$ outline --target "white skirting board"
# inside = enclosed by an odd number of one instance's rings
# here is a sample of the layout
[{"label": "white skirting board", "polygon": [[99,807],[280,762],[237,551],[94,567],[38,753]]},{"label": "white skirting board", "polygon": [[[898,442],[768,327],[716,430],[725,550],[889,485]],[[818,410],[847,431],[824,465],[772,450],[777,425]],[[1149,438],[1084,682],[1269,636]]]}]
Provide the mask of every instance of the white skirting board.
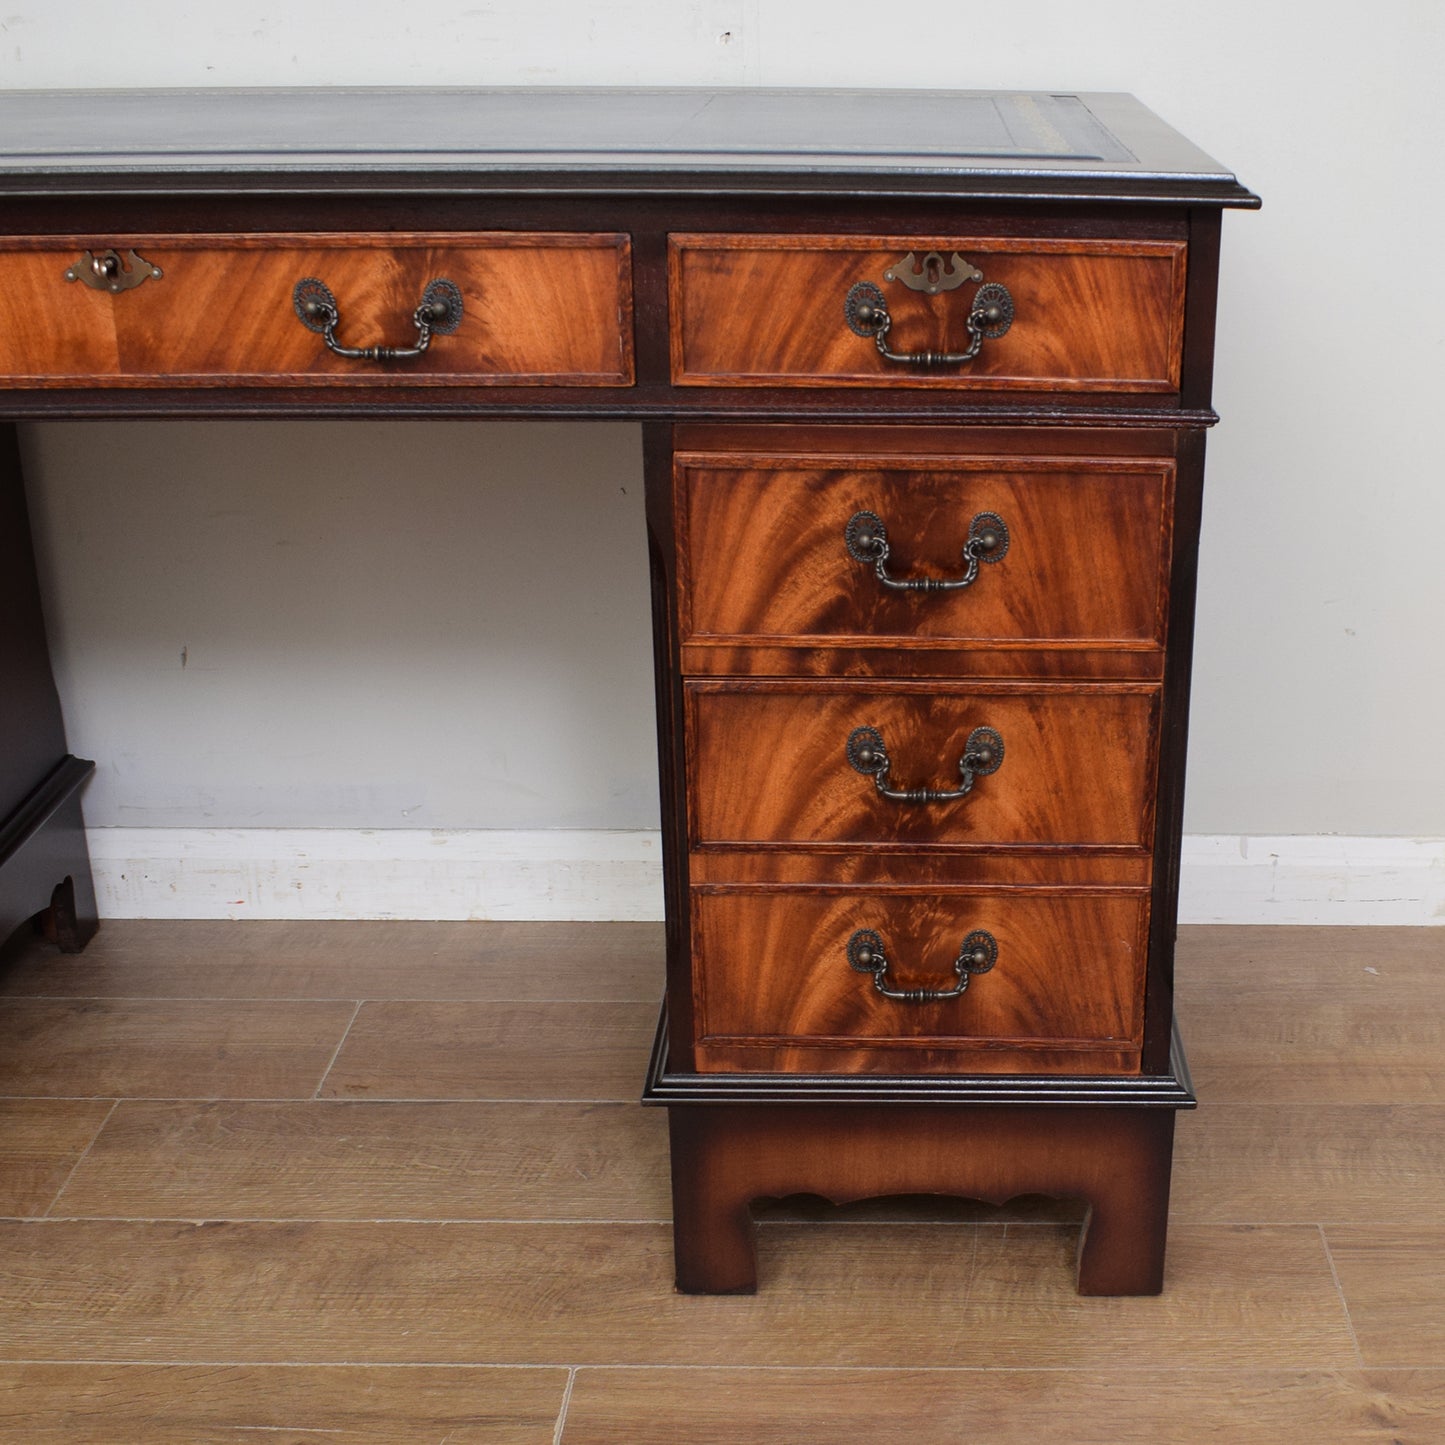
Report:
[{"label": "white skirting board", "polygon": [[[568,831],[99,828],[88,832],[102,917],[197,918],[647,920],[662,917],[660,839],[651,831]],[[1445,924],[1445,838],[1187,836],[1183,843],[1180,915],[1183,923],[1407,925]]]},{"label": "white skirting board", "polygon": [[661,845],[656,831],[573,831],[102,828],[87,830],[101,917],[190,918],[377,919],[648,920],[662,918]]}]

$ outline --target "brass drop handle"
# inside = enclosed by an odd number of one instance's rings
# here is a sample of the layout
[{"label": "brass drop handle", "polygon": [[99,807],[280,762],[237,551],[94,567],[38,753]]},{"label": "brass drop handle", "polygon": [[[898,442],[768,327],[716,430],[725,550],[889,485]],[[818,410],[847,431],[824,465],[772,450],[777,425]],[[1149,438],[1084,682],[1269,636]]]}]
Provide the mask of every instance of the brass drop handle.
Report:
[{"label": "brass drop handle", "polygon": [[337,340],[336,331],[339,324],[339,310],[334,294],[323,282],[315,278],[304,278],[293,288],[293,306],[299,319],[307,329],[320,334],[331,351],[346,358],[379,361],[391,361],[418,357],[427,351],[434,335],[448,335],[457,331],[463,316],[463,299],[459,288],[449,280],[439,278],[429,282],[412,318],[417,331],[416,343],[408,347],[373,346],[360,348],[344,346]]},{"label": "brass drop handle", "polygon": [[997,513],[980,512],[971,519],[962,555],[965,567],[964,576],[957,578],[895,578],[886,571],[890,548],[886,527],[878,515],[870,510],[856,512],[849,520],[844,531],[846,549],[852,559],[863,564],[871,564],[878,580],[890,589],[929,592],[959,590],[972,585],[979,575],[979,564],[1000,562],[1009,550],[1010,534],[1007,525]]},{"label": "brass drop handle", "polygon": [[926,788],[897,789],[890,786],[891,761],[881,731],[869,725],[853,729],[847,740],[846,754],[849,764],[858,772],[872,777],[878,795],[890,801],[905,804],[926,804],[961,800],[971,793],[977,777],[990,775],[1000,768],[1004,759],[1004,743],[1000,734],[989,726],[976,727],[969,735],[958,765],[962,783],[957,789],[939,790]]},{"label": "brass drop handle", "polygon": [[991,971],[997,961],[998,945],[994,935],[980,928],[967,934],[952,965],[957,981],[952,987],[941,989],[916,988],[901,989],[891,986],[886,979],[889,962],[884,942],[877,930],[859,929],[852,934],[845,948],[850,967],[857,971],[871,974],[875,991],[883,997],[910,1003],[930,1003],[958,997],[966,991],[973,976]]},{"label": "brass drop handle", "polygon": [[983,273],[956,253],[946,262],[936,251],[929,251],[920,262],[912,252],[885,270],[883,278],[931,296],[957,289],[967,282],[979,282],[964,319],[969,340],[965,349],[958,352],[907,352],[891,350],[888,341],[893,322],[883,291],[872,281],[859,281],[850,288],[844,304],[845,321],[855,335],[873,340],[880,355],[890,362],[919,367],[959,365],[973,360],[979,353],[985,339],[998,339],[1007,333],[1014,320],[1014,303],[1011,293],[1001,283],[983,283]]}]

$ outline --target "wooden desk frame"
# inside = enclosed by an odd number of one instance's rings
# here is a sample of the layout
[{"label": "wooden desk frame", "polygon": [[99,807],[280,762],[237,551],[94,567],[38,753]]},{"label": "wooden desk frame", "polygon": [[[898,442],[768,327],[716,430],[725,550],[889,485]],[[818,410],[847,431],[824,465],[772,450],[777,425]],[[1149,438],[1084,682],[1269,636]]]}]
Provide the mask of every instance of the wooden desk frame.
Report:
[{"label": "wooden desk frame", "polygon": [[[642,92],[343,92],[0,96],[0,252],[85,246],[207,245],[328,244],[464,244],[478,237],[614,236],[622,241],[619,371],[469,380],[392,364],[342,374],[327,364],[275,376],[165,375],[165,336],[122,340],[111,372],[68,371],[62,345],[50,367],[10,379],[0,400],[0,668],[8,695],[0,775],[0,935],[32,918],[63,951],[81,949],[97,924],[79,798],[93,765],[70,756],[44,644],[14,423],[30,419],[106,417],[415,417],[628,419],[642,423],[653,600],[670,991],[644,1096],[671,1111],[679,1287],[714,1292],[755,1288],[749,1200],[807,1190],[837,1200],[900,1192],[956,1193],[1000,1202],[1024,1191],[1082,1196],[1092,1208],[1081,1251],[1081,1291],[1144,1294],[1161,1288],[1174,1112],[1194,1102],[1172,1018],[1172,969],[1204,431],[1217,420],[1210,406],[1220,211],[1258,203],[1236,180],[1126,98]],[[1042,1070],[746,1068],[696,1071],[686,733],[674,458],[687,448],[821,438],[831,450],[888,446],[903,435],[978,439],[990,431],[1166,458],[1174,481],[1166,643],[1158,660],[1161,697],[1142,1022],[1135,1065],[1115,1072]],[[1001,255],[1127,253],[1175,266],[1174,373],[1156,380],[988,378],[987,369],[867,378],[871,349],[849,356],[860,376],[713,373],[692,363],[679,280],[682,241],[826,255],[962,236],[993,238]],[[953,153],[919,135],[920,105],[932,119],[1002,128],[1016,139],[1000,150]],[[0,300],[0,343],[34,318],[63,329],[67,295],[57,274],[54,292]],[[708,326],[785,327],[793,294],[739,297],[756,315],[708,315]],[[888,880],[957,881],[943,866],[916,860]],[[1053,126],[1066,155],[1034,153],[1017,136]],[[258,331],[297,343],[295,316],[276,314]],[[758,140],[798,134],[796,152]]]}]

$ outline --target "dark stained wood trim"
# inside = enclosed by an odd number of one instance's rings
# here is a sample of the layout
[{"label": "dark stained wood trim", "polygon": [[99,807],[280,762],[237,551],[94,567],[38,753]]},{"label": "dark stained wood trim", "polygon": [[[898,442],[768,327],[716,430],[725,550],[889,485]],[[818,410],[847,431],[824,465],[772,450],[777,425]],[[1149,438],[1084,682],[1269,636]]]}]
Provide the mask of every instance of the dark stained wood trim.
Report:
[{"label": "dark stained wood trim", "polygon": [[661,1012],[641,1102],[645,1105],[789,1104],[808,1103],[836,1105],[885,1104],[1099,1107],[1193,1109],[1196,1101],[1177,1027],[1169,1032],[1171,1047],[1166,1070],[1129,1075],[1002,1074],[996,1075],[895,1075],[863,1077],[846,1074],[721,1074],[701,1074],[674,1066],[669,1055],[667,1008]]},{"label": "dark stained wood trim", "polygon": [[673,506],[673,429],[668,425],[652,424],[643,427],[644,478],[651,589],[666,929],[666,967],[668,995],[676,1001],[672,1018],[674,1058],[690,1061],[694,1029],[691,1007],[693,994],[688,869],[686,779],[683,679],[679,654],[677,555]]},{"label": "dark stained wood trim", "polygon": [[1162,716],[1158,747],[1158,779],[1156,791],[1154,894],[1146,994],[1145,1048],[1144,1069],[1161,1072],[1168,1067],[1166,1035],[1173,1012],[1173,981],[1185,775],[1204,466],[1205,439],[1201,433],[1179,433],[1173,553],[1171,568],[1170,623],[1166,655]]},{"label": "dark stained wood trim", "polygon": [[98,916],[79,795],[94,770],[94,763],[66,755],[0,825],[0,943],[30,918],[37,916],[40,930],[65,953],[79,952],[98,929]]},{"label": "dark stained wood trim", "polygon": [[1222,218],[1218,210],[1197,210],[1190,211],[1189,271],[1185,299],[1183,362],[1180,402],[1182,406],[1207,408],[1211,405],[1216,323],[1218,277]]}]

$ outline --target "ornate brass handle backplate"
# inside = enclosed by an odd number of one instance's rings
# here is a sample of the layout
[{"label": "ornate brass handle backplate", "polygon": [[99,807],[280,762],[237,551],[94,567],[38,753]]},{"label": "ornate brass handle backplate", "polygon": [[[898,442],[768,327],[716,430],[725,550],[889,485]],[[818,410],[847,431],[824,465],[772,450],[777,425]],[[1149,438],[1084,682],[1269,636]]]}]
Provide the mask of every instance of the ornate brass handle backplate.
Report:
[{"label": "ornate brass handle backplate", "polygon": [[322,336],[326,345],[333,353],[346,358],[379,361],[403,360],[420,356],[428,350],[433,335],[450,335],[458,329],[463,316],[463,300],[461,290],[449,279],[434,279],[427,285],[412,318],[417,334],[415,344],[405,347],[382,346],[352,347],[341,345],[336,336],[340,311],[334,293],[317,278],[304,278],[293,288],[293,307],[303,325]]},{"label": "ornate brass handle backplate", "polygon": [[969,341],[964,350],[955,352],[894,351],[887,340],[894,322],[882,289],[872,281],[859,281],[851,287],[845,300],[844,312],[847,325],[856,335],[873,340],[880,355],[891,362],[920,367],[959,365],[974,360],[986,339],[998,339],[1008,332],[1014,320],[1014,303],[1010,292],[1000,283],[984,283],[983,273],[956,252],[947,262],[937,251],[929,251],[920,261],[913,251],[884,271],[884,279],[931,296],[958,289],[968,282],[980,282],[964,319]]},{"label": "ornate brass handle backplate", "polygon": [[1006,555],[1010,542],[1009,528],[997,513],[980,512],[971,519],[962,555],[965,567],[964,575],[957,578],[895,578],[886,570],[890,552],[886,527],[879,516],[869,509],[854,513],[845,527],[844,538],[848,554],[856,562],[872,565],[876,577],[886,587],[896,590],[930,592],[957,590],[969,587],[978,577],[980,563],[998,563]]},{"label": "ornate brass handle backplate", "polygon": [[952,965],[957,981],[952,987],[941,989],[916,988],[899,990],[887,982],[888,960],[885,942],[876,930],[860,929],[852,934],[846,946],[846,954],[850,967],[857,971],[871,974],[875,990],[883,997],[910,1003],[929,1003],[957,997],[966,991],[972,977],[992,970],[998,956],[998,944],[993,935],[984,929],[974,930],[966,936]]},{"label": "ornate brass handle backplate", "polygon": [[961,800],[971,794],[976,778],[997,772],[1004,760],[1004,742],[997,730],[984,726],[974,728],[967,738],[964,752],[957,762],[961,779],[959,788],[943,790],[927,788],[899,789],[891,786],[890,774],[892,763],[881,730],[870,726],[854,728],[847,739],[846,754],[850,766],[856,771],[872,778],[878,795],[892,802],[907,804],[926,804]]}]

